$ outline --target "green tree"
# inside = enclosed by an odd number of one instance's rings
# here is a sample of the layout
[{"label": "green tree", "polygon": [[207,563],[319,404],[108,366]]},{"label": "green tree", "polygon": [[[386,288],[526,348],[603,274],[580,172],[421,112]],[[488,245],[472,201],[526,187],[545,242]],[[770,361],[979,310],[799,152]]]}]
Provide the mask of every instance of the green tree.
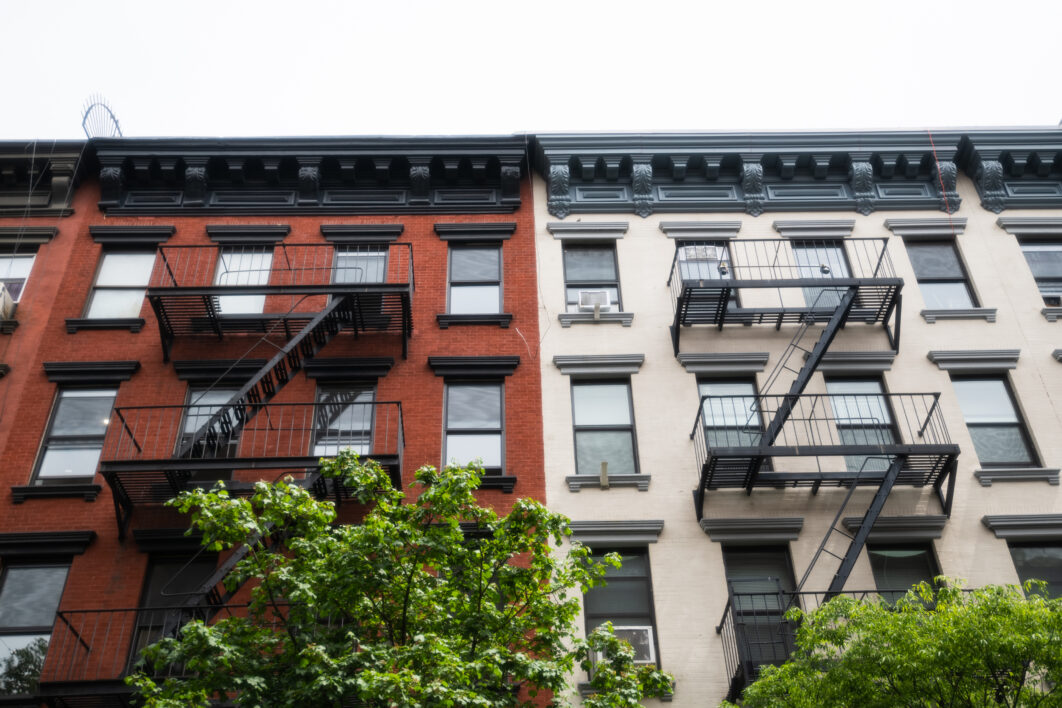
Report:
[{"label": "green tree", "polygon": [[0,696],[19,694],[31,694],[36,691],[40,674],[43,666],[48,647],[48,640],[41,638],[37,638],[25,646],[14,650],[0,662]]},{"label": "green tree", "polygon": [[[174,637],[165,638],[143,652],[147,664],[127,679],[150,706],[200,706],[225,695],[241,706],[338,706],[361,700],[367,706],[461,706],[489,708],[532,705],[548,696],[542,691],[564,692],[577,657],[588,657],[587,643],[577,639],[578,593],[602,582],[604,566],[591,562],[587,549],[574,545],[565,556],[555,552],[568,530],[568,520],[532,500],[518,499],[505,517],[479,505],[475,497],[480,469],[422,467],[416,474],[418,495],[408,502],[375,462],[364,463],[348,450],[323,463],[323,473],[349,488],[366,512],[358,525],[337,524],[333,504],[317,500],[293,482],[259,483],[250,498],[234,498],[221,488],[188,492],[170,503],[188,513],[208,548],[220,551],[249,543],[251,550],[225,581],[233,586],[251,580],[250,603],[237,615],[185,623]],[[598,686],[623,698],[597,706],[636,706],[643,696],[669,691],[670,678],[656,671],[637,671],[622,650],[595,634],[595,648],[606,647],[604,664],[612,668],[594,674]],[[182,678],[155,678],[168,667],[180,666]]]},{"label": "green tree", "polygon": [[1014,586],[990,586],[967,592],[949,582],[934,588],[924,582],[895,603],[839,596],[809,614],[791,610],[790,619],[798,624],[796,636],[797,651],[785,665],[764,667],[759,679],[745,689],[741,702],[745,707],[778,706],[813,708],[840,706],[879,708],[902,706],[944,707],[1021,706],[1062,706],[1059,688],[1062,673],[1062,601],[1047,598],[1042,582],[1026,584],[1027,596]]}]

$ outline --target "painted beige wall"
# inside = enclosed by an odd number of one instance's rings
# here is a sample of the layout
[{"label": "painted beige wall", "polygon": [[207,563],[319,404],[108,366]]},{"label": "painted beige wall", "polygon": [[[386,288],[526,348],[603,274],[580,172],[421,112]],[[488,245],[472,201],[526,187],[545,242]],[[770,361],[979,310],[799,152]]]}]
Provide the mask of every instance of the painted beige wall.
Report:
[{"label": "painted beige wall", "polygon": [[[867,216],[850,213],[771,213],[756,217],[740,214],[660,214],[644,219],[628,214],[571,215],[562,222],[626,222],[630,228],[616,243],[623,309],[635,314],[630,328],[616,323],[562,327],[557,316],[564,311],[562,244],[546,228],[558,220],[546,212],[546,184],[537,176],[534,182],[547,494],[549,507],[576,520],[664,519],[665,525],[657,543],[649,546],[661,665],[678,678],[673,706],[701,707],[718,704],[727,690],[721,640],[714,631],[727,601],[721,550],[696,523],[691,493],[697,478],[690,434],[698,408],[696,377],[684,370],[673,354],[668,328],[674,316],[667,282],[675,245],[659,228],[661,221],[742,221],[738,238],[776,238],[775,220],[855,219],[854,237],[889,237],[889,252],[898,275],[904,279],[901,350],[883,380],[889,392],[942,392],[940,404],[952,438],[961,448],[953,512],[941,538],[933,543],[943,573],[968,580],[969,585],[1018,582],[1006,543],[995,538],[980,522],[985,514],[1062,513],[1062,490],[1043,481],[980,485],[973,473],[979,466],[947,374],[927,359],[929,350],[1021,349],[1019,362],[1008,376],[1044,467],[1062,466],[1062,366],[1050,353],[1062,345],[1062,322],[1048,323],[1040,313],[1043,303],[1015,238],[996,226],[996,215],[982,208],[972,182],[960,175],[961,208],[952,218],[967,218],[965,233],[958,237],[959,250],[980,305],[999,309],[995,323],[978,320],[925,322],[918,312],[925,307],[901,239],[883,227],[887,218],[947,218],[942,212],[877,212]],[[631,354],[645,354],[644,364],[631,381],[641,473],[652,476],[648,492],[626,488],[569,490],[564,478],[575,469],[569,380],[551,363],[554,355]],[[804,528],[790,549],[797,578],[808,565],[843,497],[844,490],[824,489],[815,497],[807,490],[756,489],[750,497],[739,491],[708,492],[705,517],[804,517]],[[726,327],[722,332],[702,326],[682,330],[681,350],[685,352],[770,352],[770,359],[758,380],[761,385],[790,340],[792,327]],[[884,515],[942,513],[932,490],[897,488],[887,502]],[[836,339],[830,351],[889,349],[881,327],[850,324]],[[865,552],[847,582],[849,590],[875,587]],[[836,563],[824,555],[806,589],[824,589]],[[862,515],[874,493],[858,490],[844,515]],[[1057,216],[1044,210],[1007,210],[1006,216]],[[807,391],[824,392],[822,375],[815,375]]]}]

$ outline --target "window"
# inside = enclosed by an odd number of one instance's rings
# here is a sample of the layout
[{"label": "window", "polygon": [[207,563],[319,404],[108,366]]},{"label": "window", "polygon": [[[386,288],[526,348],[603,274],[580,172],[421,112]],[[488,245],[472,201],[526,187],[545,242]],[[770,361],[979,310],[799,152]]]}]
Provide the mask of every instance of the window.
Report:
[{"label": "window", "polygon": [[593,312],[595,303],[599,306],[599,311],[622,311],[615,249],[613,244],[601,245],[573,245],[565,244],[563,251],[564,272],[566,292],[566,312]]},{"label": "window", "polygon": [[940,573],[930,545],[926,544],[916,544],[886,545],[875,544],[867,546],[867,551],[875,581],[876,587],[883,599],[889,602],[895,602],[905,594],[908,589],[921,582],[931,583]]},{"label": "window", "polygon": [[[216,412],[238,392],[238,388],[189,388],[188,403],[185,413],[180,444],[182,448],[194,442],[187,456],[196,459],[222,459],[236,457],[240,437],[219,436],[211,433],[195,435],[199,428],[207,423]],[[212,479],[218,479],[217,471],[210,473]],[[214,428],[220,430],[223,426],[217,424]]]},{"label": "window", "polygon": [[703,413],[706,441],[709,448],[760,446],[763,429],[755,387],[753,381],[727,380],[716,381],[700,381],[698,385],[699,393],[703,399]]},{"label": "window", "polygon": [[0,673],[0,695],[34,693],[55,620],[55,614],[64,589],[68,568],[66,564],[39,564],[9,565],[0,572],[0,668],[13,659],[17,669],[10,674]]},{"label": "window", "polygon": [[386,279],[388,252],[388,247],[384,244],[339,245],[336,249],[333,266],[333,282],[338,284],[365,283],[383,283]]},{"label": "window", "polygon": [[[214,284],[222,287],[245,286],[260,286],[269,284],[272,260],[272,248],[267,246],[253,247],[224,247],[220,249]],[[251,294],[249,295],[230,295],[217,297],[217,303],[221,314],[252,314],[264,312],[265,294]]]},{"label": "window", "polygon": [[35,258],[35,254],[8,254],[0,256],[0,282],[4,285],[14,301],[19,302],[25,282],[29,275]]},{"label": "window", "polygon": [[37,468],[36,483],[60,483],[70,481],[79,481],[94,476],[102,448],[106,430],[116,394],[116,389],[60,389],[55,403],[50,424],[46,434]]},{"label": "window", "polygon": [[[648,554],[645,549],[617,549],[622,557],[622,568],[608,567],[605,577],[606,584],[592,589],[584,595],[584,606],[587,634],[606,621],[612,622],[616,635],[630,643],[635,651],[635,662],[641,664],[659,664],[656,639],[654,606]],[[608,549],[594,549],[593,559],[600,562]]]},{"label": "window", "polygon": [[[797,266],[797,274],[799,278],[808,278],[825,279],[850,277],[850,273],[844,247],[842,242],[820,241],[798,241],[791,243]],[[840,302],[843,294],[842,288],[812,287],[804,287],[803,292],[807,307],[834,309]]]},{"label": "window", "polygon": [[1056,543],[1040,544],[1022,543],[1010,544],[1010,552],[1018,575],[1022,583],[1031,579],[1044,580],[1047,584],[1047,592],[1050,597],[1062,597],[1062,544]]},{"label": "window", "polygon": [[448,383],[446,387],[445,420],[445,442],[444,461],[463,466],[478,459],[489,474],[499,474],[504,466],[503,445],[504,415],[502,383]]},{"label": "window", "polygon": [[502,294],[501,284],[502,280],[501,248],[497,246],[459,246],[455,245],[450,247],[450,265],[449,314],[493,314],[501,312]]},{"label": "window", "polygon": [[1038,287],[1046,305],[1051,306],[1062,306],[1062,242],[1022,241],[1021,249],[1036,281]]},{"label": "window", "polygon": [[607,474],[612,475],[630,475],[638,472],[630,388],[629,381],[596,381],[590,382],[574,381],[572,385],[573,413],[576,460],[576,473],[582,475],[600,475],[602,463],[607,463]]},{"label": "window", "polygon": [[796,603],[794,578],[787,547],[759,547],[723,546],[723,557],[727,582],[733,597],[733,608],[735,615],[735,632],[741,658],[757,665],[785,662],[793,645],[793,628],[784,616],[786,611]]},{"label": "window", "polygon": [[216,569],[216,557],[212,555],[192,557],[151,556],[139,609],[136,614],[136,626],[134,631],[132,649],[129,656],[131,666],[136,662],[142,649],[162,638],[166,630],[174,628],[173,624],[188,616],[187,611],[180,610],[211,576]]},{"label": "window", "polygon": [[150,278],[155,258],[155,252],[104,252],[88,304],[86,317],[90,319],[125,318],[138,318],[143,304],[145,290]]},{"label": "window", "polygon": [[315,411],[314,456],[336,456],[341,449],[350,448],[360,456],[370,455],[372,451],[373,411],[374,390],[373,386],[322,386],[318,388]]},{"label": "window", "polygon": [[953,385],[981,465],[988,467],[1007,467],[1038,466],[1025,426],[1018,413],[1007,384],[1002,377],[978,377],[974,378],[953,378]]},{"label": "window", "polygon": [[975,308],[977,304],[969,287],[967,277],[960,260],[954,243],[950,241],[934,242],[920,242],[906,242],[906,247],[924,300],[928,309],[954,309]]},{"label": "window", "polygon": [[[828,379],[825,384],[835,418],[840,443],[844,445],[870,447],[896,443],[897,438],[893,426],[893,420],[880,378],[865,379]],[[848,471],[883,471],[888,469],[890,461],[880,456],[845,455],[846,464]]]}]

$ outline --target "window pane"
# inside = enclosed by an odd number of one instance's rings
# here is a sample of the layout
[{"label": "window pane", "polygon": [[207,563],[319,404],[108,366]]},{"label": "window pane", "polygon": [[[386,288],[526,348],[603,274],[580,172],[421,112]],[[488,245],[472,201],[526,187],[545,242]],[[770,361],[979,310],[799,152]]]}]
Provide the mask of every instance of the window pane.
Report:
[{"label": "window pane", "polygon": [[349,448],[362,455],[371,453],[371,443],[373,412],[372,402],[375,392],[371,389],[345,388],[319,391],[316,409],[315,455],[328,456],[337,454],[340,449]]},{"label": "window pane", "polygon": [[891,419],[880,381],[834,381],[826,381],[827,392],[830,396],[830,402],[839,426],[878,426],[891,424]]},{"label": "window pane", "polygon": [[500,312],[500,287],[496,285],[482,286],[455,285],[450,288],[450,300],[449,313],[454,314],[491,314]]},{"label": "window pane", "polygon": [[88,318],[96,319],[101,318],[134,318],[139,317],[144,301],[144,289],[103,289],[97,288],[92,293],[87,315]]},{"label": "window pane", "polygon": [[[868,548],[868,554],[875,580],[876,588],[880,591],[905,591],[919,582],[931,582],[938,572],[929,548],[896,547],[892,548]],[[903,592],[883,593],[886,598],[893,601],[902,596]]]},{"label": "window pane", "polygon": [[1062,546],[1012,546],[1010,550],[1018,576],[1023,583],[1028,580],[1034,579],[1047,581],[1049,596],[1056,597],[1062,596]]},{"label": "window pane", "polygon": [[975,447],[979,460],[983,464],[1003,464],[1032,465],[1034,462],[1032,454],[1026,443],[1019,424],[1003,425],[991,425],[977,424],[969,427],[969,431]]},{"label": "window pane", "polygon": [[[606,573],[606,578],[623,577],[645,577],[648,573],[647,557],[643,554],[629,554],[622,554],[622,566],[618,569],[608,566]],[[597,562],[603,562],[604,554],[594,554],[593,559]]]},{"label": "window pane", "polygon": [[454,463],[458,465],[465,465],[477,459],[481,460],[484,467],[502,467],[501,440],[501,434],[448,434],[446,442],[446,463]]},{"label": "window pane", "polygon": [[337,251],[335,256],[334,269],[334,283],[380,283],[385,282],[387,258],[387,250],[380,248],[368,248],[364,249]]},{"label": "window pane", "polygon": [[965,278],[954,247],[951,243],[908,243],[906,246],[917,280],[941,278]]},{"label": "window pane", "polygon": [[223,249],[220,254],[215,279],[215,285],[222,286],[249,285],[260,285],[267,284],[269,280],[272,257],[272,251],[263,249],[243,250],[236,251]]},{"label": "window pane", "polygon": [[632,432],[628,431],[577,431],[575,437],[577,461],[577,474],[599,475],[602,461],[609,463],[607,470],[609,475],[624,475],[636,473],[634,457]]},{"label": "window pane", "polygon": [[800,278],[844,278],[850,276],[843,247],[839,244],[793,244],[793,250]]},{"label": "window pane", "polygon": [[1032,272],[1035,278],[1062,278],[1062,243],[1026,243],[1021,246],[1022,250]]},{"label": "window pane", "polygon": [[201,426],[207,422],[210,418],[221,406],[229,401],[238,389],[221,388],[208,390],[194,389],[189,394],[189,406],[186,413],[184,427],[184,433],[189,434],[193,433]]},{"label": "window pane", "polygon": [[73,447],[60,446],[53,443],[43,454],[38,476],[42,478],[81,477],[89,477],[94,476],[101,452],[101,445]]},{"label": "window pane", "polygon": [[142,602],[140,607],[172,607],[182,605],[216,570],[216,562],[211,559],[197,559],[193,561],[183,560],[156,561],[151,564]]},{"label": "window pane", "polygon": [[1015,423],[1019,421],[1004,383],[1001,379],[957,379],[952,381],[966,424],[985,423]]},{"label": "window pane", "polygon": [[973,299],[965,282],[930,283],[922,282],[919,287],[926,305],[927,309],[959,309],[970,308],[974,306]]},{"label": "window pane", "polygon": [[[699,387],[700,396],[712,396],[703,402],[705,426],[719,428],[750,428],[755,431],[759,429],[761,423],[758,411],[758,401],[755,395],[754,385],[750,382],[739,381],[721,382],[700,382]],[[735,445],[742,444],[734,441]]]},{"label": "window pane", "polygon": [[113,391],[101,390],[66,390],[61,392],[51,431],[51,436],[104,436],[115,395]]},{"label": "window pane", "polygon": [[614,248],[588,247],[575,247],[569,246],[564,249],[565,279],[570,282],[587,281],[614,281],[618,279],[616,269]]},{"label": "window pane", "polygon": [[5,573],[3,586],[0,590],[0,627],[5,628],[28,627],[51,627],[55,619],[55,613],[64,587],[67,571],[67,567],[35,567],[11,566]]},{"label": "window pane", "polygon": [[450,385],[447,389],[447,429],[498,429],[502,428],[501,413],[501,386],[489,384],[487,385]]},{"label": "window pane", "polygon": [[500,248],[456,248],[451,250],[451,281],[500,281]]},{"label": "window pane", "polygon": [[149,281],[155,258],[154,252],[148,253],[106,253],[96,279],[96,286],[146,286]]},{"label": "window pane", "polygon": [[[622,613],[640,613],[648,614],[649,602],[649,593],[648,586],[644,579],[632,581],[623,581],[609,577],[606,585],[595,587],[585,595],[585,610],[588,615],[614,615]],[[613,620],[613,624],[630,624],[627,618],[621,621]]]},{"label": "window pane", "polygon": [[595,384],[591,385],[573,385],[574,421],[576,426],[623,425],[631,425],[629,394],[629,387],[625,384]]},{"label": "window pane", "polygon": [[23,287],[32,267],[34,255],[25,256],[0,256],[0,283],[4,284],[15,303],[19,301]]}]

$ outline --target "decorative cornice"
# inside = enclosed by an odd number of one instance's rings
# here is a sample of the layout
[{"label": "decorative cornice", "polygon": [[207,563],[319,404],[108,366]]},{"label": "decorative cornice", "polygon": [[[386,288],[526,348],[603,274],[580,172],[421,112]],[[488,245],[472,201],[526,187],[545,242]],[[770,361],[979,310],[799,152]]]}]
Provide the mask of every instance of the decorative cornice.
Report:
[{"label": "decorative cornice", "polygon": [[933,350],[927,353],[927,358],[941,369],[948,371],[1000,371],[1016,368],[1017,362],[1020,355],[1020,348],[1011,350]]},{"label": "decorative cornice", "polygon": [[687,372],[695,374],[719,375],[738,374],[752,374],[763,371],[770,355],[766,352],[751,352],[749,353],[680,353],[677,358],[679,362]]},{"label": "decorative cornice", "polygon": [[512,375],[520,362],[519,356],[482,356],[478,357],[442,356],[429,356],[428,364],[436,376],[453,377],[468,377],[473,378],[507,376]]},{"label": "decorative cornice", "polygon": [[270,244],[282,241],[291,231],[290,225],[284,224],[226,224],[222,225],[207,225],[206,230],[208,236],[212,241],[224,245],[239,245]]},{"label": "decorative cornice", "polygon": [[101,197],[99,208],[110,214],[292,214],[503,213],[515,211],[521,204],[521,181],[527,177],[524,136],[469,137],[262,138],[240,139],[154,139],[104,138],[92,140],[100,166]]},{"label": "decorative cornice", "polygon": [[176,227],[172,225],[90,225],[89,230],[94,242],[110,246],[121,246],[152,247],[167,240],[176,233]]},{"label": "decorative cornice", "polygon": [[323,358],[315,357],[305,362],[303,366],[304,375],[308,378],[315,379],[320,382],[339,381],[355,379],[377,379],[386,376],[394,366],[394,359],[390,357],[375,357]]},{"label": "decorative cornice", "polygon": [[243,359],[239,360],[223,359],[216,360],[177,360],[172,363],[177,379],[197,384],[243,385],[268,362],[264,359]]},{"label": "decorative cornice", "polygon": [[20,504],[30,499],[82,498],[85,502],[94,502],[102,490],[101,484],[69,484],[11,486],[12,503]]},{"label": "decorative cornice", "polygon": [[645,354],[611,354],[609,355],[557,355],[553,356],[553,362],[562,375],[569,375],[582,377],[625,376],[636,374],[644,362]]},{"label": "decorative cornice", "polygon": [[75,531],[7,533],[0,534],[0,558],[26,557],[82,555],[96,537],[96,532],[92,530]]},{"label": "decorative cornice", "polygon": [[906,240],[917,240],[924,239],[928,240],[951,239],[965,232],[967,220],[964,216],[953,218],[917,218],[885,219],[884,226],[898,236]]},{"label": "decorative cornice", "polygon": [[[895,516],[891,517],[881,516],[876,520],[867,540],[871,542],[905,542],[924,541],[940,538],[948,517],[944,515],[913,515],[911,516]],[[855,532],[861,527],[863,517],[845,517],[842,521],[843,526],[851,533]]]},{"label": "decorative cornice", "polygon": [[446,241],[492,241],[507,240],[511,238],[518,225],[512,221],[502,223],[435,223],[434,228],[435,232],[440,239]]},{"label": "decorative cornice", "polygon": [[1020,238],[1025,237],[1062,237],[1062,217],[998,217],[996,224],[1007,232]]},{"label": "decorative cornice", "polygon": [[321,224],[320,230],[325,240],[336,243],[382,243],[394,241],[404,232],[404,224]]},{"label": "decorative cornice", "polygon": [[956,163],[974,180],[983,207],[998,214],[1008,208],[1062,208],[1062,133],[1061,129],[1000,129],[968,132],[961,137]]},{"label": "decorative cornice", "polygon": [[[896,355],[893,351],[885,350],[883,351],[847,351],[827,352],[823,356],[817,370],[824,373],[857,373],[882,372],[890,370]],[[805,353],[805,359],[809,356]]]},{"label": "decorative cornice", "polygon": [[81,159],[86,141],[54,141],[40,142],[31,141],[8,141],[0,143],[0,215],[22,218],[38,216],[66,216],[72,213],[72,198],[79,179],[82,165]]},{"label": "decorative cornice", "polygon": [[743,222],[737,221],[720,221],[716,222],[700,221],[691,221],[689,222],[661,222],[658,227],[669,238],[680,240],[724,240],[736,238]]},{"label": "decorative cornice", "polygon": [[855,225],[855,220],[779,220],[773,222],[773,227],[783,238],[832,239],[842,239],[851,235]]},{"label": "decorative cornice", "polygon": [[628,230],[628,222],[577,222],[571,223],[551,222],[546,225],[547,230],[558,240],[601,241],[612,241],[623,238]]},{"label": "decorative cornice", "polygon": [[140,367],[140,361],[104,361],[102,362],[44,362],[43,367],[48,380],[54,383],[93,384],[106,384],[115,385],[123,381],[129,380]]},{"label": "decorative cornice", "polygon": [[136,334],[141,331],[145,323],[144,318],[67,318],[65,322],[67,333],[75,333],[82,330],[127,330]]},{"label": "decorative cornice", "polygon": [[36,247],[52,240],[58,233],[58,227],[30,226],[21,226],[17,227],[3,226],[0,230],[0,248],[8,250],[14,247]]},{"label": "decorative cornice", "polygon": [[558,314],[558,320],[563,328],[567,328],[574,324],[597,324],[618,323],[625,327],[629,327],[632,325],[634,314],[633,312],[604,312],[596,314],[585,312],[562,312]]},{"label": "decorative cornice", "polygon": [[1062,539],[1062,514],[1042,514],[1038,515],[987,515],[982,517],[982,524],[994,533],[997,538],[1016,541],[1057,541]]},{"label": "decorative cornice", "polygon": [[804,520],[802,517],[778,517],[776,518],[723,518],[717,519],[707,518],[701,519],[700,526],[713,542],[735,545],[754,545],[774,543],[786,543],[796,540],[801,532]]},{"label": "decorative cornice", "polygon": [[[639,491],[644,492],[648,491],[651,481],[651,474],[626,474],[622,475],[608,474],[607,479],[608,485],[605,489],[618,488],[635,488]],[[602,488],[600,475],[592,474],[583,475],[567,475],[565,480],[571,492],[578,492],[585,488]]]},{"label": "decorative cornice", "polygon": [[440,313],[435,316],[440,329],[446,329],[452,326],[495,326],[503,328],[508,328],[513,318],[513,313],[489,313],[467,314]]},{"label": "decorative cornice", "polygon": [[989,487],[998,482],[1046,481],[1050,485],[1058,487],[1060,470],[1056,468],[1024,467],[1014,468],[992,468],[975,470],[974,475],[982,487]]},{"label": "decorative cornice", "polygon": [[665,521],[655,520],[584,521],[572,521],[568,524],[572,532],[570,539],[588,546],[608,546],[645,545],[656,542],[664,527]]}]

